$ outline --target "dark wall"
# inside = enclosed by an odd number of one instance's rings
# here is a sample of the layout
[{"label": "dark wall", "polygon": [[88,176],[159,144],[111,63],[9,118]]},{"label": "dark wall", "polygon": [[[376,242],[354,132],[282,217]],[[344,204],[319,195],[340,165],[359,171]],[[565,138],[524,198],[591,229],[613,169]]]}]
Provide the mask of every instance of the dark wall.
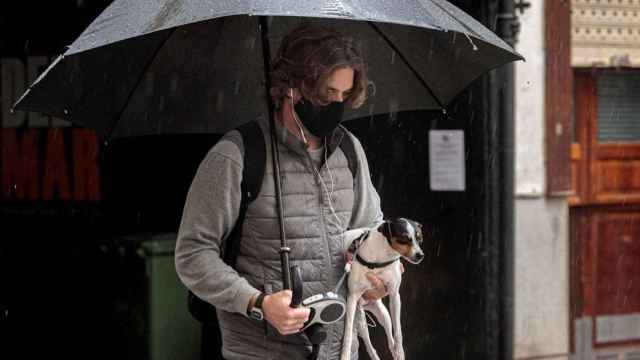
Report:
[{"label": "dark wall", "polygon": [[[419,221],[425,225],[427,236],[424,246],[427,258],[419,265],[405,264],[402,289],[402,317],[406,352],[416,358],[460,359],[483,358],[484,323],[482,318],[484,293],[483,283],[478,279],[480,267],[478,262],[483,253],[483,246],[476,232],[481,218],[475,192],[480,191],[478,169],[473,164],[475,146],[473,117],[479,106],[471,100],[473,96],[482,96],[482,88],[474,87],[454,103],[448,116],[443,116],[436,112],[421,112],[409,113],[378,119],[370,123],[354,123],[348,125],[362,141],[369,157],[374,184],[380,193],[385,218],[408,217]],[[468,189],[464,192],[435,192],[429,190],[429,165],[428,132],[433,129],[461,129],[465,131],[467,173],[466,178]],[[382,328],[371,329],[377,349],[386,349],[386,342]]]}]

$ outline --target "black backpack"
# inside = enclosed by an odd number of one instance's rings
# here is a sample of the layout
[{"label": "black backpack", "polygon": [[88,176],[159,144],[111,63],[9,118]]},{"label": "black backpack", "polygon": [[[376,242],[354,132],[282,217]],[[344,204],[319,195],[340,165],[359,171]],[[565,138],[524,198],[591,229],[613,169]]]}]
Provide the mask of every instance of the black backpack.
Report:
[{"label": "black backpack", "polygon": [[[253,121],[240,126],[236,129],[241,133],[244,146],[243,171],[241,186],[241,200],[238,219],[228,237],[224,240],[223,249],[223,261],[234,269],[240,246],[241,230],[248,206],[255,200],[260,191],[263,179],[266,163],[266,145],[262,131],[257,122]],[[217,329],[217,317],[215,307],[188,291],[188,310],[195,319],[204,324],[213,324]],[[349,168],[355,180],[358,169],[358,161],[353,141],[350,136],[346,135],[339,145],[347,159]]]}]

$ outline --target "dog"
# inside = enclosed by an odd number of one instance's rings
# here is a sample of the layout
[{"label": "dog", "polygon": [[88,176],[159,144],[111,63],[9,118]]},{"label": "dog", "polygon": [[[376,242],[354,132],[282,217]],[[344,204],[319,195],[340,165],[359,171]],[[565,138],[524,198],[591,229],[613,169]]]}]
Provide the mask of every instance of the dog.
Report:
[{"label": "dog", "polygon": [[[341,360],[349,360],[351,347],[353,339],[353,326],[358,315],[357,334],[363,339],[367,352],[372,360],[380,360],[371,342],[364,311],[368,311],[372,313],[383,327],[387,336],[389,348],[395,360],[404,360],[404,354],[400,315],[401,311],[401,303],[399,289],[401,282],[401,268],[400,257],[405,258],[409,263],[418,264],[424,259],[424,253],[421,247],[423,240],[422,225],[417,222],[403,218],[392,220],[387,220],[375,228],[350,230],[345,233],[347,243],[351,243],[355,253],[348,276],[348,294],[347,299],[344,337],[341,355]],[[361,299],[364,292],[373,287],[365,274],[372,271],[383,281],[387,288],[389,294],[391,315],[380,299],[366,304]]]}]

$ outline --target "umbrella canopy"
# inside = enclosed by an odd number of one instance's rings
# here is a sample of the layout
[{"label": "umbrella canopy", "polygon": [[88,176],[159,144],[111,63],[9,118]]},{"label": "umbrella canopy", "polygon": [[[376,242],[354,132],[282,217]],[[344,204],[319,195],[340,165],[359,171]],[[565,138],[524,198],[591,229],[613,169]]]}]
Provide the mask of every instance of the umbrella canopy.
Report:
[{"label": "umbrella canopy", "polygon": [[359,109],[345,113],[347,119],[400,111],[443,108],[476,78],[489,70],[522,57],[492,32],[459,9],[443,0],[338,0],[230,1],[208,0],[115,0],[50,66],[16,103],[15,109],[44,112],[96,130],[103,137],[108,138],[163,133],[224,132],[267,112],[264,84],[264,58],[259,17],[268,16],[270,48],[277,48],[283,36],[301,22],[320,22],[352,36],[362,43],[362,52],[373,84],[369,100]]}]

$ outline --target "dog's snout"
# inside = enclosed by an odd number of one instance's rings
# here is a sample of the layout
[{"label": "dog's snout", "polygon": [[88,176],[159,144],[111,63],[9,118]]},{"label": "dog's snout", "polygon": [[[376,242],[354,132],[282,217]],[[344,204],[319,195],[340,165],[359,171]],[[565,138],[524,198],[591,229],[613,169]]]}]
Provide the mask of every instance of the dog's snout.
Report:
[{"label": "dog's snout", "polygon": [[418,264],[423,260],[425,256],[423,251],[416,251],[411,257],[407,258],[408,261],[414,264]]}]

